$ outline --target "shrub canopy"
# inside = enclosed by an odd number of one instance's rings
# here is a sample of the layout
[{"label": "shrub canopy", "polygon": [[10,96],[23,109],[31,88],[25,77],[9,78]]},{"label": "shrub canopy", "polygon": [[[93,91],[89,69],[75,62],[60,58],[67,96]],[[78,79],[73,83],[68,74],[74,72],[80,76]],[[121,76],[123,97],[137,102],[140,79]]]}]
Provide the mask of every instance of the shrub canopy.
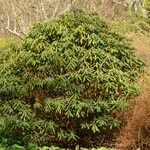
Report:
[{"label": "shrub canopy", "polygon": [[119,127],[120,123],[119,119],[114,114],[126,108],[126,100],[131,98],[138,93],[134,84],[139,73],[140,69],[142,63],[134,56],[134,50],[130,45],[129,41],[122,36],[114,33],[108,25],[95,14],[86,14],[80,10],[75,10],[66,13],[55,19],[46,22],[38,23],[33,26],[20,46],[14,46],[10,55],[5,58],[0,65],[1,66],[0,75],[0,101],[1,105],[0,110],[0,134],[1,140],[8,144],[22,144],[26,145],[29,142],[36,143],[40,145],[50,145],[54,144],[59,145],[63,143],[74,142],[83,139],[91,134],[98,133],[109,128]]}]

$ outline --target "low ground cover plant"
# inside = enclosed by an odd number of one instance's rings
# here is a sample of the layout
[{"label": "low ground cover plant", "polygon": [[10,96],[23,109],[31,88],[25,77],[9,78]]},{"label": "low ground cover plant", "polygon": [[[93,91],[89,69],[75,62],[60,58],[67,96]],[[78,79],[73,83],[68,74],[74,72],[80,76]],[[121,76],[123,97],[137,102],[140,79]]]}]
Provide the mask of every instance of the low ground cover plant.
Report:
[{"label": "low ground cover plant", "polygon": [[138,91],[135,85],[136,80],[139,75],[141,69],[142,63],[134,54],[134,48],[132,48],[129,41],[124,37],[112,31],[108,25],[95,14],[87,14],[80,10],[73,10],[62,15],[52,20],[35,24],[30,30],[26,37],[21,44],[13,46],[11,52],[0,64],[1,69],[0,74],[0,142],[9,145],[17,144],[26,146],[29,143],[35,143],[41,146],[49,146],[54,145],[62,147],[73,147],[78,144],[82,146],[83,143],[89,144],[86,146],[90,146],[89,137],[94,136],[108,130],[116,128],[120,126],[120,119],[116,117],[116,113],[127,108],[127,100],[137,95]]},{"label": "low ground cover plant", "polygon": [[[0,145],[0,150],[72,150],[70,149],[66,149],[52,146],[50,147],[45,146],[43,147],[38,147],[38,146],[33,144],[29,144],[29,145],[25,147],[17,145],[17,144],[14,145],[9,147],[2,145]],[[75,150],[112,150],[114,149],[104,147],[94,148],[89,148],[91,149],[86,148],[82,148],[81,146],[81,148],[77,145],[75,148]]]}]

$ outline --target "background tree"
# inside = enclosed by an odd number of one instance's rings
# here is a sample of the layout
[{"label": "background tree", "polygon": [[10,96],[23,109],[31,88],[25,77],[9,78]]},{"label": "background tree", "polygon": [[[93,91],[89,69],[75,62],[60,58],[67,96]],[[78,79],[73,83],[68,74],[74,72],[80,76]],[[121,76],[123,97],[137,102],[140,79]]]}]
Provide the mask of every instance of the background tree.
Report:
[{"label": "background tree", "polygon": [[23,38],[30,25],[34,22],[36,22],[42,20],[46,20],[49,18],[53,18],[57,15],[61,14],[64,11],[68,11],[70,8],[71,4],[73,5],[75,1],[69,0],[41,0],[43,1],[37,0],[25,0],[27,1],[21,0],[2,0],[0,1],[1,7],[1,11],[3,14],[3,22],[5,25],[6,30],[15,35],[21,38]]},{"label": "background tree", "polygon": [[125,0],[73,0],[25,0],[27,1],[21,0],[1,0],[0,3],[1,10],[0,11],[0,16],[2,16],[1,23],[1,29],[5,30],[9,33],[11,33],[21,38],[23,38],[25,34],[28,30],[30,25],[36,22],[43,20],[52,19],[57,16],[62,14],[63,12],[68,11],[74,8],[80,8],[87,12],[96,12],[102,16],[111,18],[115,18],[125,12],[126,8],[127,10],[130,3]]}]

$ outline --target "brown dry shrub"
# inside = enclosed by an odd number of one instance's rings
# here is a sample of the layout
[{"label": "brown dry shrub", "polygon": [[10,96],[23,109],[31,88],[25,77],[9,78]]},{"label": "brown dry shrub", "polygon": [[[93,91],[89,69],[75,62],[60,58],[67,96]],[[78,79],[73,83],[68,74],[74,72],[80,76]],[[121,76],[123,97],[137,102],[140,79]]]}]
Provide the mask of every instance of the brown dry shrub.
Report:
[{"label": "brown dry shrub", "polygon": [[121,129],[120,134],[117,138],[117,147],[122,150],[135,150],[138,148],[140,148],[142,150],[150,150],[150,91],[146,91],[138,98],[131,101],[130,103],[130,107],[131,109],[123,113],[122,116],[124,120],[124,124]]}]

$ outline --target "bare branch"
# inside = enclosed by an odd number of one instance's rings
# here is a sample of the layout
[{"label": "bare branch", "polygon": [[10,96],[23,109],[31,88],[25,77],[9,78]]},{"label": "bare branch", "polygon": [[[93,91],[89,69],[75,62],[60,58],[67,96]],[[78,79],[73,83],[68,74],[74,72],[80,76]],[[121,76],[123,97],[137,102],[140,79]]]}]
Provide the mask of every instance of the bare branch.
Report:
[{"label": "bare branch", "polygon": [[11,31],[10,26],[10,18],[8,14],[7,15],[7,23],[6,30],[10,32],[10,33],[15,35],[22,39],[23,39],[23,37],[20,33],[16,32],[16,26],[13,31],[12,29]]},{"label": "bare branch", "polygon": [[44,17],[46,21],[48,19],[46,13],[43,2],[41,2],[41,6],[44,16]]},{"label": "bare branch", "polygon": [[56,5],[51,17],[52,18],[54,18],[56,15],[58,8],[58,6]]},{"label": "bare branch", "polygon": [[24,35],[23,37],[19,32],[14,31],[16,30],[11,30],[10,28],[6,27],[6,30],[10,32],[12,34],[13,34],[22,39],[24,39]]}]

